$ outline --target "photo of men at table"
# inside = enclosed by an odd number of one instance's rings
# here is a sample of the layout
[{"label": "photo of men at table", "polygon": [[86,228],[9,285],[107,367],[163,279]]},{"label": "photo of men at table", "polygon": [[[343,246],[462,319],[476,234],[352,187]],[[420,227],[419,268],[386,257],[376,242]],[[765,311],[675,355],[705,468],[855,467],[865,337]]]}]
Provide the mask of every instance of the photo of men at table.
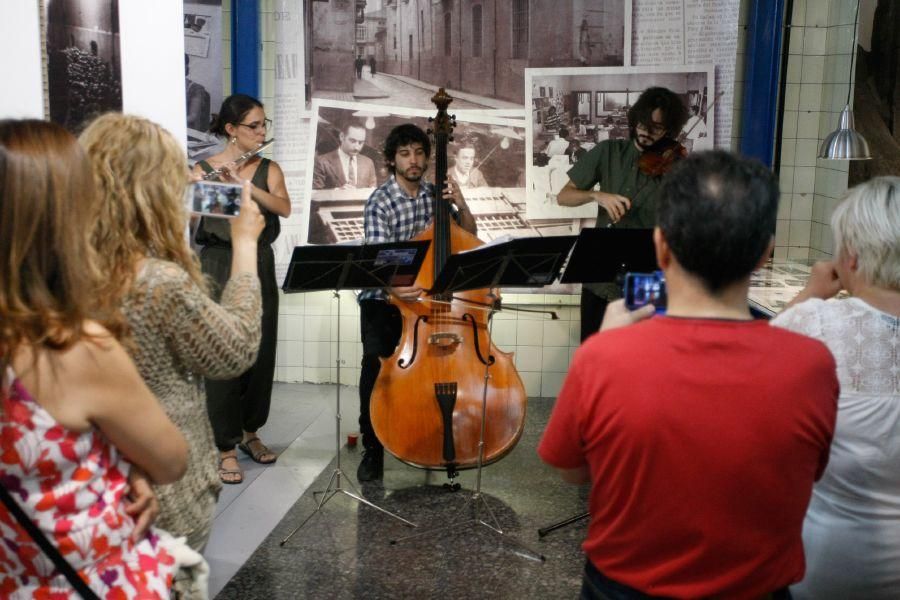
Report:
[{"label": "photo of men at table", "polygon": [[[315,137],[311,141],[308,219],[306,244],[329,244],[352,241],[363,238],[363,207],[374,189],[383,184],[392,176],[377,149],[382,148],[391,131],[399,125],[411,123],[424,130],[432,126],[428,120],[435,112],[409,109],[390,110],[362,103],[316,100]],[[538,235],[525,216],[526,133],[522,120],[480,115],[458,115],[446,151],[447,177],[459,186],[475,218],[483,223],[482,235],[485,242],[508,235]],[[372,160],[375,184],[364,187],[363,166]],[[356,156],[357,172],[356,187],[349,185],[352,178],[348,176],[350,156]],[[422,179],[433,182],[436,158],[434,152]],[[348,160],[346,169],[342,160]]]}]

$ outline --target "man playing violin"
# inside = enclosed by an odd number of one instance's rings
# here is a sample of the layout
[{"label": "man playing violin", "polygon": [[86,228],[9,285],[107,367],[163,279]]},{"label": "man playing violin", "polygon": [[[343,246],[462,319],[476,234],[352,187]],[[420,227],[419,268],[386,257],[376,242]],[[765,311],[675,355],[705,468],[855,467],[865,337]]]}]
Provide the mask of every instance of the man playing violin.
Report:
[{"label": "man playing violin", "polygon": [[[431,152],[431,143],[426,133],[412,123],[396,126],[384,141],[384,156],[387,168],[391,175],[387,181],[375,190],[367,200],[364,210],[364,234],[366,243],[382,243],[407,241],[425,229],[432,219],[435,192],[434,185],[424,180]],[[399,342],[402,331],[402,322],[398,308],[386,301],[388,294],[400,300],[413,302],[425,291],[415,286],[376,290],[367,290],[360,293],[359,300],[363,352],[359,384],[360,404],[359,424],[365,451],[357,472],[358,482],[382,479],[384,450],[373,429],[369,412],[370,400],[381,365],[379,358],[390,356]],[[457,185],[448,181],[442,197],[452,204],[451,213],[462,228],[474,234],[476,230],[476,223]]]},{"label": "man playing violin", "polygon": [[[657,174],[647,174],[639,168],[640,159],[648,150],[652,152],[655,145],[667,138],[674,141],[688,118],[688,112],[680,97],[670,90],[660,87],[651,87],[644,91],[628,112],[629,139],[602,140],[589,151],[568,171],[569,181],[558,194],[558,203],[562,206],[579,206],[593,202],[600,206],[596,227],[651,228],[655,226],[656,203],[661,176]],[[581,341],[598,331],[608,301],[621,297],[621,287],[614,283],[584,284],[581,299]],[[599,183],[600,191],[593,189]]]}]

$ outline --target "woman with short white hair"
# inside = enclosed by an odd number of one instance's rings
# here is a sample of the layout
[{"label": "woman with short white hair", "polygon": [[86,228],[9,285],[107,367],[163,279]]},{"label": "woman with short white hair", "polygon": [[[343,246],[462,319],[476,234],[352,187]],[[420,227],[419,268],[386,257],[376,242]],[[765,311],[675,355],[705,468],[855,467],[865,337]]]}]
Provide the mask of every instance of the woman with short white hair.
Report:
[{"label": "woman with short white hair", "polygon": [[[900,177],[879,177],[851,189],[833,213],[831,221],[836,251],[833,261],[816,263],[806,288],[772,323],[822,340],[835,356],[841,389],[837,422],[827,470],[815,487],[802,530],[808,571],[803,581],[790,589],[795,598],[892,598],[900,598],[900,332]],[[842,288],[851,295],[847,299],[833,298]]]}]

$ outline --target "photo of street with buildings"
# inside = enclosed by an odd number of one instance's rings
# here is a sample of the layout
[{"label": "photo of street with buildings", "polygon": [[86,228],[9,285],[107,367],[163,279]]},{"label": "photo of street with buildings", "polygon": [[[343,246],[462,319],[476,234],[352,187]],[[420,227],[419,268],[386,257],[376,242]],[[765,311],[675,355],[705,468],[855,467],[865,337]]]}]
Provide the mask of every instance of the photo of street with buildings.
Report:
[{"label": "photo of street with buildings", "polygon": [[626,41],[624,22],[625,0],[601,3],[576,0],[346,0],[327,3],[307,2],[307,70],[309,97],[431,109],[430,97],[442,86],[455,98],[454,110],[521,110],[525,105],[524,69],[540,67],[623,66]]}]

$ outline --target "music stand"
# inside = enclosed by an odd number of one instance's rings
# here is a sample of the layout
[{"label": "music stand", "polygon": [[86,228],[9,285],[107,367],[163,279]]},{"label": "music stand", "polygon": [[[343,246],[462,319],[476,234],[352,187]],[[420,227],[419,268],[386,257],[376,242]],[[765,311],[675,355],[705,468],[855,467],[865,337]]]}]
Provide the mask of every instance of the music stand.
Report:
[{"label": "music stand", "polygon": [[[532,287],[549,284],[556,279],[564,262],[577,238],[573,235],[541,238],[522,238],[484,248],[479,248],[450,256],[436,279],[430,293],[434,294],[497,287]],[[392,544],[466,524],[483,526],[529,552],[536,560],[544,561],[545,557],[504,532],[481,491],[486,420],[486,404],[488,384],[490,377],[490,361],[485,361],[485,366],[481,422],[475,489],[459,511],[464,512],[468,506],[473,506],[473,517],[393,540]],[[487,342],[490,347],[495,303],[483,309],[489,310],[487,334]],[[481,507],[490,517],[491,523],[481,517]]]},{"label": "music stand", "polygon": [[448,257],[444,267],[435,280],[430,293],[438,293],[497,287],[537,287],[550,284],[558,275],[578,236],[551,236],[522,238],[458,253]]},{"label": "music stand", "polygon": [[561,283],[588,283],[611,282],[628,272],[652,272],[658,269],[651,229],[589,228],[581,231],[561,279]]},{"label": "music stand", "polygon": [[[591,283],[615,281],[628,272],[651,272],[658,269],[651,229],[588,228],[581,231],[576,244],[561,280],[564,283]],[[538,534],[541,538],[553,531],[590,517],[587,511],[538,529]]]},{"label": "music stand", "polygon": [[344,489],[342,481],[345,477],[341,465],[340,343],[340,289],[383,288],[393,286],[411,285],[415,280],[428,248],[430,241],[409,241],[407,242],[361,245],[299,246],[294,249],[282,290],[286,293],[332,290],[337,302],[337,332],[335,441],[337,462],[325,490],[313,492],[322,496],[314,510],[279,543],[281,547],[316,514],[320,512],[328,501],[337,494],[342,494],[413,527],[417,525],[376,505],[362,496],[348,479],[352,492]]}]

